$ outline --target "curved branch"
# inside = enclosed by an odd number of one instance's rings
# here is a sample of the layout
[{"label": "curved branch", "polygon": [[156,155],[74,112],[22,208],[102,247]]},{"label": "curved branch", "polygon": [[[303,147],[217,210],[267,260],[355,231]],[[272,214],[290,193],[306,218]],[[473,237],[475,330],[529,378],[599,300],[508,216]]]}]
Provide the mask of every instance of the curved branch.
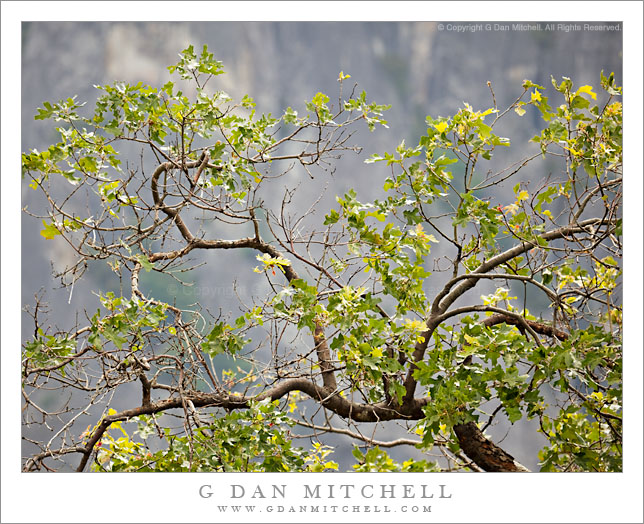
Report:
[{"label": "curved branch", "polygon": [[546,293],[551,300],[556,301],[558,296],[550,289],[534,279],[533,277],[528,276],[511,274],[491,273],[480,274],[478,273],[468,273],[466,274],[458,275],[450,280],[445,287],[451,288],[455,284],[460,281],[468,279],[500,279],[517,280],[529,283],[540,289],[545,293]]},{"label": "curved branch", "polygon": [[[536,243],[524,241],[500,254],[495,256],[483,263],[471,274],[464,276],[465,280],[452,289],[455,282],[453,278],[436,297],[432,305],[432,313],[437,314],[444,313],[450,305],[471,288],[474,287],[480,278],[479,275],[484,274],[535,247]],[[597,218],[592,218],[578,223],[578,224],[565,226],[545,233],[539,237],[546,241],[550,241],[566,237],[572,234],[585,231],[589,226],[605,224],[607,221]]]},{"label": "curved branch", "polygon": [[24,473],[35,469],[33,468],[38,468],[38,463],[42,464],[43,459],[50,457],[54,458],[60,456],[73,453],[84,453],[87,449],[82,446],[70,446],[72,447],[63,448],[56,450],[49,450],[30,457],[26,462],[23,468]]},{"label": "curved branch", "polygon": [[606,188],[613,187],[611,186],[622,184],[622,177],[620,177],[615,179],[599,185],[590,190],[584,199],[580,202],[578,206],[578,210],[575,212],[574,219],[578,220],[592,198],[594,196],[601,191]]},{"label": "curved branch", "polygon": [[481,322],[487,327],[501,323],[504,323],[518,326],[524,323],[528,325],[534,332],[554,338],[556,338],[563,341],[568,339],[568,334],[558,329],[551,325],[540,322],[529,320],[522,317],[518,320],[515,316],[505,313],[498,313],[486,318]]},{"label": "curved branch", "polygon": [[[474,306],[466,306],[452,310],[448,312],[438,316],[436,320],[440,323],[451,317],[471,312],[493,312],[497,314],[492,317],[489,317],[482,322],[486,325],[493,325],[504,322],[514,325],[521,326],[529,332],[538,341],[537,333],[546,334],[564,340],[567,338],[567,334],[549,325],[526,319],[520,314],[498,308],[493,306],[476,305]],[[485,323],[488,319],[490,323]]]}]

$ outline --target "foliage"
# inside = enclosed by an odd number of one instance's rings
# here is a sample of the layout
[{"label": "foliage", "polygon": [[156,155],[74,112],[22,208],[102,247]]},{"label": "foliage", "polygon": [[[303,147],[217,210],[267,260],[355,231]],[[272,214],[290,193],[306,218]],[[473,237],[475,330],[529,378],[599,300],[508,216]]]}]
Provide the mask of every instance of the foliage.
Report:
[{"label": "foliage", "polygon": [[423,472],[440,471],[440,469],[435,463],[424,460],[415,460],[411,459],[406,461],[401,465],[392,460],[386,452],[377,446],[369,449],[366,453],[362,453],[358,448],[354,449],[353,453],[358,462],[353,468],[356,472]]},{"label": "foliage", "polygon": [[[199,55],[190,45],[168,71],[179,77],[160,88],[121,82],[103,86],[92,114],[73,98],[43,105],[35,118],[57,122],[60,140],[43,151],[32,150],[22,156],[23,176],[46,197],[49,209],[40,235],[53,242],[63,239],[75,249],[76,263],[62,272],[64,284],[71,285],[90,267],[105,264],[131,287],[130,297],[109,292],[98,297],[102,306],[79,327],[55,333],[34,314],[37,335],[23,346],[23,385],[27,405],[25,425],[36,424],[31,397],[47,387],[90,392],[89,405],[106,405],[121,386],[140,381],[142,401],[121,413],[111,411],[81,436],[75,436],[75,419],[62,425],[60,442],[49,442],[25,461],[25,470],[40,469],[49,458],[80,453],[80,472],[93,457],[93,469],[104,471],[321,471],[338,467],[326,458],[333,450],[315,438],[309,451],[295,446],[294,422],[322,433],[339,431],[367,443],[368,450],[355,449],[356,471],[422,471],[493,468],[476,454],[459,429],[473,422],[482,431],[505,414],[510,424],[535,418],[547,443],[538,456],[543,471],[621,471],[622,399],[621,374],[621,214],[622,108],[614,75],[600,75],[600,89],[553,78],[551,91],[526,79],[521,95],[504,110],[494,106],[479,111],[467,104],[451,117],[427,118],[426,132],[416,143],[372,156],[365,162],[388,167],[381,198],[363,203],[354,189],[337,198],[337,206],[325,212],[323,224],[308,225],[313,213],[289,209],[295,190],[287,189],[281,205],[275,205],[273,181],[297,166],[311,178],[343,152],[358,152],[349,130],[364,122],[369,130],[386,126],[385,106],[368,101],[365,92],[342,97],[347,74],[340,73],[338,105],[326,94],[316,93],[300,112],[289,106],[281,116],[257,114],[254,100],[247,96],[237,103],[209,82],[225,71],[205,46]],[[186,274],[189,255],[211,249],[225,262],[231,250],[250,250],[260,264],[253,270],[270,283],[271,295],[257,298],[235,318],[211,317],[198,310],[178,307],[171,297],[152,297],[140,282],[141,268],[156,278]],[[420,450],[441,449],[443,461],[410,459],[399,464],[354,425],[403,420]],[[529,111],[537,111],[545,125],[529,144],[514,145],[496,132],[500,119],[521,118]],[[132,146],[143,148],[138,167],[119,152]],[[235,240],[221,239],[217,220],[239,231]],[[153,417],[166,413],[183,418],[176,430]],[[313,402],[325,410],[324,427],[306,411]],[[499,168],[516,148],[528,154]],[[348,430],[332,426],[330,414],[345,420]],[[139,424],[131,437],[122,426],[128,421]],[[431,251],[439,248],[443,265],[436,263]],[[471,296],[485,281],[488,292]],[[512,187],[509,200],[498,188]],[[522,176],[527,168],[540,176]],[[46,419],[59,413],[37,413]]]},{"label": "foliage", "polygon": [[[278,404],[264,401],[249,409],[213,417],[210,424],[200,425],[192,431],[191,437],[175,435],[169,427],[164,427],[160,436],[166,444],[156,451],[152,451],[147,442],[160,428],[150,416],[141,416],[131,419],[138,425],[134,433],[140,440],[132,439],[123,427],[123,422],[112,422],[98,446],[100,450],[91,469],[97,471],[151,471],[162,472],[211,471],[259,472],[320,471],[337,469],[337,463],[324,460],[329,451],[319,443],[312,452],[293,446],[289,428],[294,422],[276,408]],[[115,438],[109,430],[119,430],[123,436]],[[110,410],[111,416],[116,414],[115,410]]]}]

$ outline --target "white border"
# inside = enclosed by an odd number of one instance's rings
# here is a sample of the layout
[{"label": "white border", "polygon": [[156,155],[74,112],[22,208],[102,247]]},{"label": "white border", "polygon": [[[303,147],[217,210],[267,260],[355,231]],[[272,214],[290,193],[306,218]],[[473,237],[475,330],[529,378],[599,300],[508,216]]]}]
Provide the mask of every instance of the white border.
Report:
[{"label": "white border", "polygon": [[[232,518],[213,511],[214,502],[198,498],[197,491],[201,484],[212,484],[218,494],[228,496],[230,484],[284,484],[296,487],[304,483],[402,483],[447,484],[454,498],[436,505],[432,515],[324,514],[317,515],[278,513],[254,515],[238,514],[238,522],[354,521],[387,522],[405,520],[452,522],[642,522],[642,281],[642,78],[642,2],[631,2],[187,2],[2,2],[2,175],[1,179],[2,271],[2,522],[114,522],[126,520],[138,522],[215,522]],[[624,378],[626,386],[626,461],[623,474],[544,474],[514,475],[500,474],[474,475],[405,474],[401,475],[345,474],[322,475],[310,474],[261,474],[250,481],[248,474],[199,474],[178,476],[173,474],[118,475],[20,475],[19,381],[20,313],[20,266],[16,256],[20,245],[20,134],[17,130],[20,120],[20,21],[114,20],[166,21],[170,17],[204,20],[250,21],[347,20],[389,21],[437,20],[484,21],[538,19],[544,21],[624,21],[625,147],[626,188],[625,193],[625,273],[627,282],[624,312],[626,357]]]}]

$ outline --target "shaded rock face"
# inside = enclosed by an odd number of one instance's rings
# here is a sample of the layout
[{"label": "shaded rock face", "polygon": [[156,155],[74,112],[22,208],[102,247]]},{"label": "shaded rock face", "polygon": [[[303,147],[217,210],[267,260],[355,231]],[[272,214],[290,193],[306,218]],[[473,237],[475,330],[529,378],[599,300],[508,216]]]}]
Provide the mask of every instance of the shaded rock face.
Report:
[{"label": "shaded rock face", "polygon": [[[305,176],[297,198],[305,211],[326,185],[328,195],[321,208],[335,204],[333,196],[355,186],[362,201],[379,197],[386,170],[378,166],[366,166],[362,161],[373,153],[393,150],[403,138],[411,145],[425,132],[425,117],[453,115],[466,101],[478,110],[492,107],[492,95],[486,83],[490,80],[499,107],[507,106],[522,93],[521,83],[526,78],[547,87],[551,77],[570,76],[576,85],[598,85],[599,71],[614,72],[618,83],[622,83],[622,41],[620,33],[498,31],[463,33],[440,31],[434,22],[400,23],[332,22],[175,23],[58,23],[40,22],[22,24],[22,150],[46,147],[57,138],[50,122],[34,121],[33,116],[43,101],[53,101],[76,94],[91,105],[97,94],[92,85],[121,80],[132,83],[143,82],[159,87],[170,78],[166,67],[176,61],[179,52],[192,43],[198,51],[205,43],[227,70],[213,81],[214,88],[224,90],[236,99],[248,94],[256,100],[258,112],[280,113],[289,105],[302,110],[304,100],[310,100],[319,90],[337,100],[339,71],[345,71],[374,101],[393,105],[387,116],[391,129],[356,133],[355,142],[365,147],[361,155],[342,158],[332,179],[326,175],[311,183]],[[48,302],[68,306],[51,308],[51,321],[62,326],[72,325],[75,310],[95,310],[94,290],[106,291],[119,284],[109,281],[109,272],[93,274],[73,292],[52,289],[50,261],[63,265],[73,257],[63,242],[47,241],[39,235],[41,221],[22,216],[22,301],[28,305],[41,287],[48,291]],[[512,432],[505,442],[505,448],[530,469],[535,469],[535,428]],[[541,121],[534,113],[510,119],[498,133],[513,138],[513,144],[524,144],[538,131]],[[251,272],[255,261],[249,254],[248,260],[219,267],[217,277],[222,286],[233,281],[242,267]],[[199,296],[205,307],[233,310],[233,292]],[[42,199],[25,185],[22,190],[23,204],[36,214],[44,209]],[[22,328],[23,340],[31,335],[34,327],[25,316]],[[303,173],[293,173],[279,183],[293,185]],[[521,148],[510,153],[510,159],[523,156]],[[278,190],[273,197],[278,201],[282,196]],[[205,274],[196,272],[196,282]],[[508,165],[508,157],[499,160]],[[499,436],[508,428],[499,428]]]},{"label": "shaded rock face", "polygon": [[318,91],[334,93],[338,71],[345,70],[372,97],[392,104],[400,122],[409,122],[408,110],[435,114],[453,112],[465,100],[475,105],[492,103],[485,83],[493,82],[500,105],[518,91],[524,77],[542,84],[549,84],[551,75],[572,77],[576,84],[597,83],[600,70],[615,71],[618,81],[621,76],[621,35],[617,33],[563,32],[489,32],[459,33],[438,30],[433,22],[404,23],[328,22],[271,23],[267,22],[239,23],[23,23],[23,109],[29,113],[44,100],[76,93],[80,95],[92,93],[91,84],[115,80],[159,84],[168,78],[166,66],[174,62],[179,51],[191,43],[198,49],[205,43],[224,64],[228,74],[217,78],[218,86],[235,96],[251,93],[262,108],[276,112],[285,104],[295,104]]}]

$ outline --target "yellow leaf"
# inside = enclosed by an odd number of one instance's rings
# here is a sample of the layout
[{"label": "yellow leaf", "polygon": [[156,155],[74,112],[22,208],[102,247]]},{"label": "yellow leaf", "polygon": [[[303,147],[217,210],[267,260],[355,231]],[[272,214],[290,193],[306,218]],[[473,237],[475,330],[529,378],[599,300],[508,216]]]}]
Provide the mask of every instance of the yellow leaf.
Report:
[{"label": "yellow leaf", "polygon": [[441,133],[445,132],[448,126],[447,122],[441,122],[438,124],[434,124],[435,129]]},{"label": "yellow leaf", "polygon": [[425,326],[425,324],[418,320],[415,320],[405,319],[404,324],[406,328],[411,330],[420,332],[424,330]]},{"label": "yellow leaf", "polygon": [[531,102],[538,101],[538,102],[542,100],[542,99],[541,95],[539,91],[535,89],[535,90],[531,95]]},{"label": "yellow leaf", "polygon": [[127,434],[123,428],[122,427],[122,421],[114,421],[109,427],[109,429],[120,429],[127,437]]},{"label": "yellow leaf", "polygon": [[523,190],[524,191],[521,191],[517,197],[517,202],[520,202],[527,199],[529,197],[529,193],[527,191]]},{"label": "yellow leaf", "polygon": [[584,85],[584,86],[579,87],[576,93],[577,94],[584,93],[590,95],[593,100],[596,100],[597,96],[592,90],[592,86],[588,85]]},{"label": "yellow leaf", "polygon": [[39,232],[46,239],[53,239],[57,235],[61,234],[57,227],[55,223],[49,224],[43,220],[44,229]]},{"label": "yellow leaf", "polygon": [[378,358],[382,357],[383,355],[383,353],[382,348],[378,347],[379,348],[373,348],[371,352],[371,356]]},{"label": "yellow leaf", "polygon": [[464,337],[468,344],[473,345],[477,345],[477,341],[478,342],[476,338],[471,336],[467,334],[464,334]]},{"label": "yellow leaf", "polygon": [[526,112],[526,110],[519,106],[516,106],[514,110],[519,116],[523,116]]},{"label": "yellow leaf", "polygon": [[569,151],[575,156],[582,156],[583,154],[582,152],[572,148],[565,147],[563,148]]}]

